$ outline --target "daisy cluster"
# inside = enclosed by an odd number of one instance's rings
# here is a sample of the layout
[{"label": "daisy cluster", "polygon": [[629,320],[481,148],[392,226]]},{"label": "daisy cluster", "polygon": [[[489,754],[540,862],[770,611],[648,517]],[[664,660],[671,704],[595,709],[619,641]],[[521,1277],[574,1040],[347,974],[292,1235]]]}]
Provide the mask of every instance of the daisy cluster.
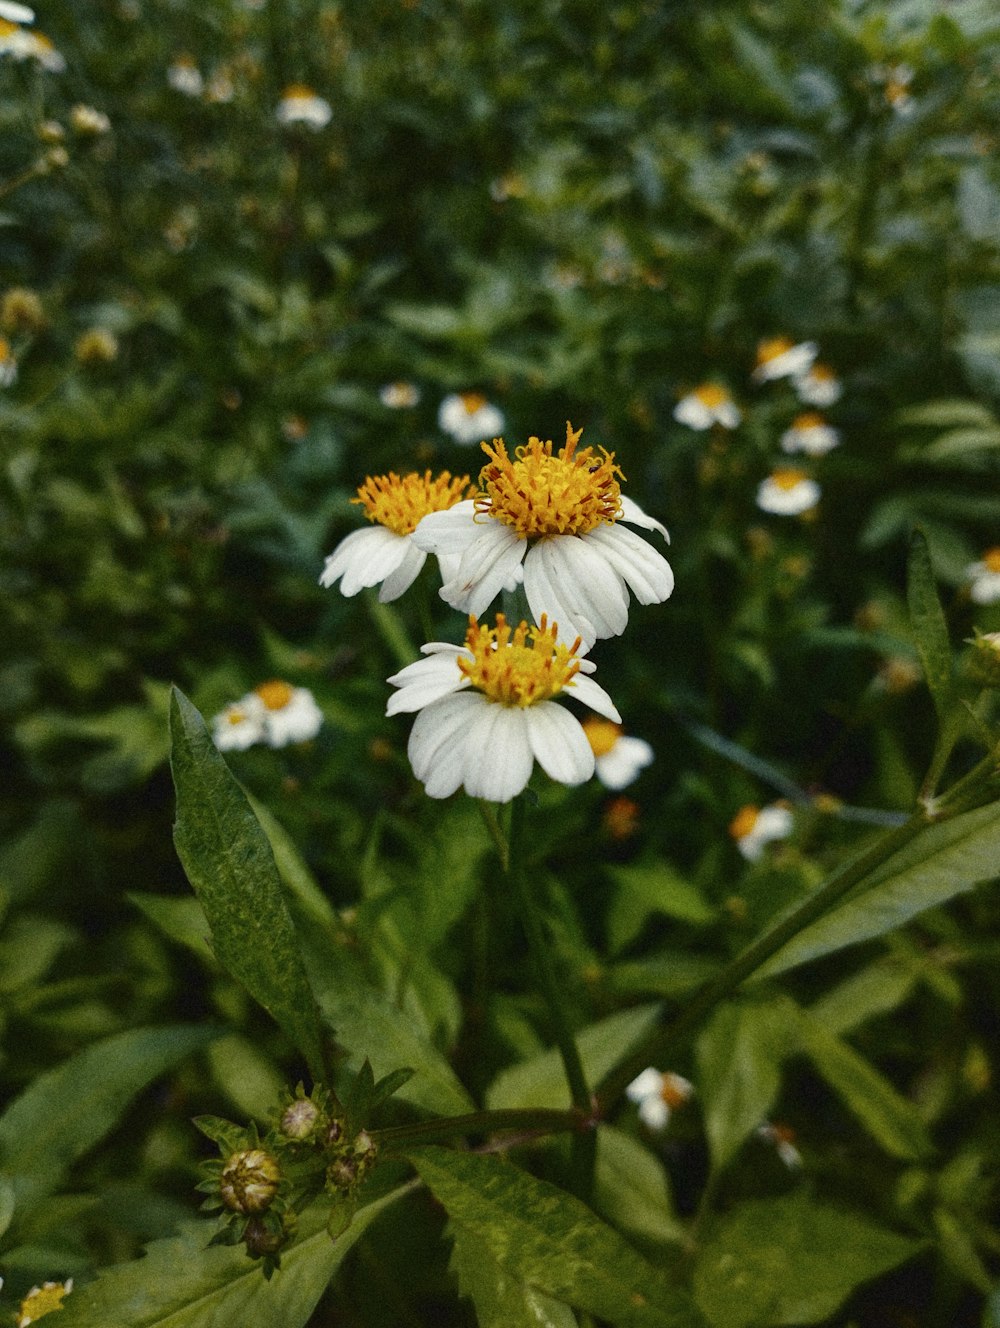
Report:
[{"label": "daisy cluster", "polygon": [[[366,478],[354,500],[368,517],[369,527],[350,533],[327,558],[320,582],[351,597],[363,587],[378,587],[381,602],[395,600],[408,589],[432,554],[441,574],[440,598],[468,618],[463,644],[435,641],[422,646],[423,657],[393,675],[387,714],[416,713],[408,748],[411,765],[430,797],[443,798],[462,788],[470,795],[503,804],[525,789],[536,761],[552,779],[579,786],[595,774],[610,789],[624,788],[653,757],[647,743],[623,735],[620,715],[610,696],[594,679],[595,664],[586,655],[597,640],[623,633],[632,599],[644,604],[662,603],[673,590],[673,574],[663,555],[631,527],[668,538],[666,528],[621,492],[624,476],[610,451],[580,444],[581,432],[568,425],[562,447],[533,436],[511,454],[500,436],[480,444],[487,460],[474,484],[467,475],[389,474]],[[522,594],[532,617],[515,624],[498,612],[487,625],[478,621],[503,592]],[[561,702],[578,700],[598,717],[584,726]],[[467,416],[489,407],[489,403],[458,398]]]},{"label": "daisy cluster", "polygon": [[25,26],[33,23],[35,15],[29,7],[11,0],[4,0],[0,5],[0,57],[7,56],[18,62],[32,60],[43,70],[53,73],[65,72],[67,62],[49,38],[39,31]]},{"label": "daisy cluster", "polygon": [[316,736],[323,723],[323,715],[311,691],[303,687],[296,687],[283,680],[275,679],[260,685],[223,709],[212,721],[214,742],[220,750],[245,750],[256,745],[266,745],[275,748],[308,741]]}]

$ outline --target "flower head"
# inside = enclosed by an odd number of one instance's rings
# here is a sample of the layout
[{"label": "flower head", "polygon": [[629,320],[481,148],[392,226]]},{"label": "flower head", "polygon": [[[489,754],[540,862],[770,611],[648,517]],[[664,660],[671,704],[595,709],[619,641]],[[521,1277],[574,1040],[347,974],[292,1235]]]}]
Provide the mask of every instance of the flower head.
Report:
[{"label": "flower head", "polygon": [[260,697],[251,692],[238,701],[230,704],[213,718],[213,739],[219,750],[244,750],[264,740],[264,729],[265,707]]},{"label": "flower head", "polygon": [[801,413],[794,418],[790,426],[781,436],[781,448],[787,453],[803,453],[812,457],[824,455],[838,445],[840,441],[839,431],[826,423],[822,415],[813,411]]},{"label": "flower head", "polygon": [[0,336],[0,387],[6,387],[11,385],[17,380],[17,362],[10,345],[6,338]]},{"label": "flower head", "polygon": [[835,403],[842,396],[843,388],[835,373],[829,366],[814,361],[804,372],[793,374],[793,385],[801,401],[809,405],[825,408]]},{"label": "flower head", "polygon": [[622,727],[607,719],[591,716],[584,721],[583,728],[595,756],[597,778],[606,788],[617,791],[631,784],[638,776],[641,770],[654,760],[653,748],[643,739],[624,735]]},{"label": "flower head", "polygon": [[506,803],[525,788],[536,760],[551,778],[569,785],[579,785],[594,775],[595,757],[580,722],[554,698],[564,693],[617,723],[621,718],[607,693],[589,677],[595,665],[579,656],[579,640],[569,646],[559,643],[557,624],[549,625],[543,614],[538,626],[522,622],[512,629],[500,613],[493,628],[482,626],[470,616],[464,647],[436,641],[423,647],[425,657],[390,677],[389,682],[399,690],[390,698],[386,713],[418,712],[407,748],[411,764],[429,796],[443,799],[462,787],[470,796]]},{"label": "flower head", "polygon": [[[413,583],[426,561],[427,551],[414,540],[413,535],[420,521],[430,513],[445,512],[461,503],[471,491],[469,475],[453,478],[448,470],[435,478],[428,469],[423,475],[413,473],[401,476],[394,473],[366,478],[352,502],[362,507],[371,525],[348,535],[326,559],[319,583],[329,588],[339,580],[341,593],[350,598],[364,587],[380,585],[379,600],[385,602],[397,599]],[[457,568],[458,559],[439,555],[443,575],[450,577]]]},{"label": "flower head", "polygon": [[276,113],[279,123],[285,125],[296,123],[304,124],[315,131],[326,127],[332,117],[332,110],[329,103],[305,84],[293,84],[285,89]]},{"label": "flower head", "polygon": [[464,445],[474,445],[499,434],[504,427],[504,416],[500,410],[479,393],[466,392],[447,395],[441,402],[438,413],[438,424],[441,431],[448,434],[458,443]]},{"label": "flower head", "polygon": [[814,342],[795,343],[785,335],[763,340],[758,344],[755,367],[751,376],[754,381],[760,383],[786,377],[793,377],[804,374],[812,365],[819,350]]},{"label": "flower head", "polygon": [[596,639],[621,634],[627,624],[629,591],[643,604],[662,602],[673,590],[673,573],[664,558],[621,522],[658,531],[667,539],[666,528],[621,493],[622,474],[610,452],[577,447],[581,434],[567,425],[566,444],[555,452],[552,443],[533,437],[510,458],[502,439],[482,446],[489,460],[480,473],[480,492],[474,500],[457,504],[451,511],[426,516],[413,535],[418,545],[430,552],[460,556],[457,572],[442,585],[440,596],[455,608],[478,617],[504,586],[516,580],[520,569],[529,606],[537,621],[544,614],[561,624],[567,641],[579,636],[588,649]]},{"label": "flower head", "polygon": [[767,844],[787,838],[793,830],[793,817],[789,808],[779,802],[763,808],[750,804],[741,807],[728,827],[729,833],[743,857],[750,861],[758,861],[762,856]]},{"label": "flower head", "polygon": [[764,511],[777,515],[799,515],[808,511],[818,504],[821,492],[820,486],[802,470],[791,467],[783,467],[774,470],[758,487],[756,499],[757,505]]},{"label": "flower head", "polygon": [[70,1278],[63,1282],[46,1281],[42,1285],[33,1287],[21,1302],[15,1328],[26,1328],[48,1314],[64,1308],[62,1302],[65,1296],[71,1293],[74,1281]]},{"label": "flower head", "polygon": [[17,61],[34,59],[40,67],[49,72],[58,73],[66,70],[66,60],[46,35],[36,30],[30,31],[20,27],[17,23],[0,16],[0,55],[8,54]]},{"label": "flower head", "polygon": [[258,685],[251,694],[259,699],[263,705],[263,740],[272,748],[280,748],[290,744],[309,741],[315,737],[323,723],[323,715],[311,691],[303,687],[295,687],[283,680],[275,679]]},{"label": "flower head", "polygon": [[404,380],[397,380],[383,385],[379,390],[379,399],[384,406],[391,409],[403,409],[415,407],[420,401],[420,390],[414,383]]},{"label": "flower head", "polygon": [[796,1133],[790,1126],[775,1122],[764,1122],[756,1129],[757,1136],[772,1144],[780,1160],[791,1170],[795,1170],[802,1166],[802,1157],[795,1143]]},{"label": "flower head", "polygon": [[673,411],[674,420],[696,430],[705,430],[717,424],[726,429],[733,429],[739,426],[742,416],[727,389],[714,382],[705,382],[680,399]]},{"label": "flower head", "polygon": [[184,95],[194,97],[200,97],[204,90],[204,79],[193,58],[185,54],[181,54],[175,58],[167,70],[167,82],[172,89]]},{"label": "flower head", "polygon": [[984,551],[980,559],[966,567],[966,577],[970,580],[969,594],[973,602],[980,605],[986,605],[1000,602],[1000,546],[994,546]]},{"label": "flower head", "polygon": [[693,1085],[686,1079],[671,1071],[661,1072],[649,1066],[628,1085],[625,1091],[628,1099],[638,1105],[638,1116],[648,1128],[658,1131],[663,1130],[668,1123],[672,1112],[688,1101],[694,1092]]},{"label": "flower head", "polygon": [[70,108],[70,122],[74,130],[81,135],[89,135],[98,136],[108,133],[111,128],[111,121],[105,113],[87,104],[79,103]]}]

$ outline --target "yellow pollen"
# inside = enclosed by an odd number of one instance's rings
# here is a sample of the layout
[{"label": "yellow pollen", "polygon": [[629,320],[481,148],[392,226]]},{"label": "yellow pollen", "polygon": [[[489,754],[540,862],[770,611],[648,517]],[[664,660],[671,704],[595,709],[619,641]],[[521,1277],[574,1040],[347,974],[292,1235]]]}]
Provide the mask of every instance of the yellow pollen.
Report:
[{"label": "yellow pollen", "polygon": [[466,412],[470,416],[475,415],[477,412],[487,405],[487,399],[483,395],[473,392],[459,393],[459,397]]},{"label": "yellow pollen", "polygon": [[827,383],[836,381],[836,374],[830,367],[819,363],[814,363],[809,371],[809,376],[814,379]]},{"label": "yellow pollen", "polygon": [[72,1290],[72,1281],[65,1283],[47,1282],[40,1288],[34,1287],[21,1302],[17,1322],[17,1328],[24,1328],[52,1312],[63,1309],[62,1299]]},{"label": "yellow pollen", "polygon": [[692,394],[701,404],[710,409],[722,405],[730,400],[729,394],[721,385],[714,383],[705,383],[694,389]]},{"label": "yellow pollen", "polygon": [[428,469],[423,475],[412,473],[401,477],[393,472],[382,476],[368,477],[358,490],[352,502],[362,505],[369,520],[382,525],[399,535],[410,535],[424,516],[432,512],[447,510],[463,499],[472,496],[472,488],[468,474],[454,478],[447,470],[434,479]]},{"label": "yellow pollen", "polygon": [[760,810],[756,805],[749,804],[740,808],[728,827],[730,836],[735,840],[740,840],[752,832],[756,823]]},{"label": "yellow pollen", "polygon": [[690,1088],[677,1076],[668,1072],[663,1075],[660,1092],[660,1096],[664,1103],[673,1111],[684,1104],[690,1098]]},{"label": "yellow pollen", "polygon": [[780,468],[771,473],[771,481],[778,488],[787,492],[794,489],[807,478],[806,472],[797,468]]},{"label": "yellow pollen", "polygon": [[258,686],[254,689],[268,710],[277,711],[281,710],[288,706],[293,696],[294,688],[287,682],[280,680],[272,680]]},{"label": "yellow pollen", "polygon": [[283,100],[287,101],[292,100],[305,100],[313,98],[316,94],[310,86],[299,83],[294,83],[285,88],[283,95]]},{"label": "yellow pollen", "polygon": [[757,366],[759,367],[775,359],[793,348],[794,344],[790,338],[782,336],[761,341],[757,349]]},{"label": "yellow pollen", "polygon": [[14,35],[21,30],[18,25],[8,20],[0,19],[0,39]]},{"label": "yellow pollen", "polygon": [[791,429],[798,431],[802,431],[826,427],[826,421],[820,413],[811,411],[801,413],[794,418],[792,422]]},{"label": "yellow pollen", "polygon": [[245,722],[247,718],[246,712],[238,707],[234,706],[227,709],[225,717],[227,723],[232,726],[237,726]]},{"label": "yellow pollen", "polygon": [[571,684],[581,667],[576,653],[581,643],[578,637],[571,647],[557,643],[558,624],[549,625],[544,614],[538,627],[522,621],[516,629],[511,629],[503,614],[496,614],[496,628],[481,627],[471,615],[465,643],[473,658],[457,657],[458,668],[473,686],[493,702],[523,708],[549,699]]},{"label": "yellow pollen", "polygon": [[622,734],[621,726],[607,719],[596,716],[590,716],[583,721],[582,727],[596,758],[609,753],[617,743]]},{"label": "yellow pollen", "polygon": [[551,535],[583,535],[603,524],[612,524],[620,517],[621,493],[618,478],[625,479],[612,454],[601,448],[599,456],[591,446],[575,451],[583,429],[574,432],[567,422],[566,442],[554,456],[552,442],[530,437],[527,445],[517,448],[512,461],[501,438],[481,445],[490,460],[480,473],[481,494],[476,498],[477,513],[493,516],[513,527],[523,539]]},{"label": "yellow pollen", "polygon": [[0,363],[4,363],[10,360],[12,356],[10,344],[6,338],[0,336]]},{"label": "yellow pollen", "polygon": [[1000,546],[994,546],[984,551],[981,562],[982,561],[987,571],[994,574],[1000,574]]}]

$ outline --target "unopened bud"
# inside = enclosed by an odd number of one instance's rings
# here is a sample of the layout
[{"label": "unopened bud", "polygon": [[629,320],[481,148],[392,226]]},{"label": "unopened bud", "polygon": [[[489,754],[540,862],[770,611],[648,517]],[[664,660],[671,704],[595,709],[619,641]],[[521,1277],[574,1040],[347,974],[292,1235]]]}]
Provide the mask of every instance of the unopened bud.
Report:
[{"label": "unopened bud", "polygon": [[245,1215],[263,1212],[270,1206],[277,1192],[281,1179],[281,1173],[277,1162],[270,1154],[261,1149],[251,1149],[235,1153],[230,1157],[223,1168],[220,1179],[219,1190],[224,1205],[232,1211]]},{"label": "unopened bud", "polygon": [[39,297],[33,290],[22,287],[13,287],[4,294],[0,307],[0,324],[7,331],[18,333],[31,333],[39,331],[44,327],[45,319],[42,303]]},{"label": "unopened bud", "polygon": [[307,1098],[298,1098],[289,1105],[282,1114],[279,1124],[280,1132],[288,1138],[296,1140],[304,1140],[312,1133],[320,1117],[320,1111],[314,1102]]},{"label": "unopened bud", "polygon": [[263,1218],[256,1216],[249,1219],[245,1225],[243,1238],[248,1254],[256,1259],[276,1255],[288,1239],[284,1230],[273,1231]]}]

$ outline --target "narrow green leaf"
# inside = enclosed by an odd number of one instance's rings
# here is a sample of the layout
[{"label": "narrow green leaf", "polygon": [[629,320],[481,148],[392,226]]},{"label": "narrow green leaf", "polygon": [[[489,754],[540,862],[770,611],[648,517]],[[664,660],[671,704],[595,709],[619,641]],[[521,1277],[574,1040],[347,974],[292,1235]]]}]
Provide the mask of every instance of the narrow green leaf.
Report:
[{"label": "narrow green leaf", "polygon": [[630,1134],[607,1125],[598,1127],[598,1140],[595,1179],[592,1203],[597,1213],[627,1235],[658,1245],[683,1242],[687,1233],[674,1212],[667,1173],[659,1157]]},{"label": "narrow green leaf", "polygon": [[209,1222],[187,1222],[178,1236],[151,1244],[143,1258],[109,1268],[95,1281],[77,1289],[65,1300],[59,1328],[179,1328],[299,1328],[306,1323],[331,1277],[372,1221],[405,1190],[398,1189],[359,1210],[346,1230],[333,1242],[327,1233],[329,1203],[315,1203],[301,1214],[295,1240],[282,1254],[281,1267],[269,1281],[264,1279],[261,1264],[250,1260],[242,1247],[208,1246],[216,1225]]},{"label": "narrow green leaf", "polygon": [[752,1201],[741,1204],[720,1221],[700,1251],[694,1274],[695,1299],[713,1328],[756,1328],[764,1324],[772,1326],[815,1324],[829,1317],[856,1287],[903,1262],[919,1250],[920,1244],[876,1225],[860,1214],[813,1204],[801,1190],[790,1197]]},{"label": "narrow green leaf", "polygon": [[847,897],[839,906],[800,933],[757,971],[753,980],[779,973],[815,958],[895,930],[916,915],[997,876],[1000,865],[1000,802],[995,802],[927,828]]},{"label": "narrow green leaf", "polygon": [[211,926],[213,945],[220,962],[272,1016],[303,1055],[315,1080],[324,1078],[321,1026],[270,845],[244,794],[215,747],[200,714],[176,688],[171,696],[171,764],[177,795],[177,818],[173,833],[179,857]]},{"label": "narrow green leaf", "polygon": [[130,891],[126,896],[164,936],[190,950],[209,966],[217,970],[217,961],[209,942],[210,929],[203,907],[194,896],[164,896]]},{"label": "narrow green leaf", "polygon": [[569,1306],[544,1295],[506,1272],[495,1260],[487,1242],[470,1229],[452,1226],[451,1233],[454,1241],[451,1268],[457,1277],[460,1295],[472,1300],[479,1328],[578,1328],[578,1320]]},{"label": "narrow green leaf", "polygon": [[908,566],[907,594],[912,632],[940,723],[945,724],[954,705],[953,659],[944,614],[938,594],[927,540],[921,528],[915,528],[911,536]]},{"label": "narrow green leaf", "polygon": [[420,1176],[447,1211],[457,1229],[472,1231],[503,1271],[548,1296],[566,1302],[624,1328],[696,1328],[702,1321],[686,1292],[677,1287],[577,1199],[554,1186],[526,1174],[501,1157],[455,1152],[435,1146],[412,1150],[410,1157]]},{"label": "narrow green leaf", "polygon": [[14,1191],[18,1220],[62,1184],[68,1168],[120,1121],[131,1100],[148,1084],[220,1034],[217,1029],[179,1025],[159,1028],[130,1030],[94,1044],[39,1077],[9,1105],[0,1120],[0,1169]]}]

